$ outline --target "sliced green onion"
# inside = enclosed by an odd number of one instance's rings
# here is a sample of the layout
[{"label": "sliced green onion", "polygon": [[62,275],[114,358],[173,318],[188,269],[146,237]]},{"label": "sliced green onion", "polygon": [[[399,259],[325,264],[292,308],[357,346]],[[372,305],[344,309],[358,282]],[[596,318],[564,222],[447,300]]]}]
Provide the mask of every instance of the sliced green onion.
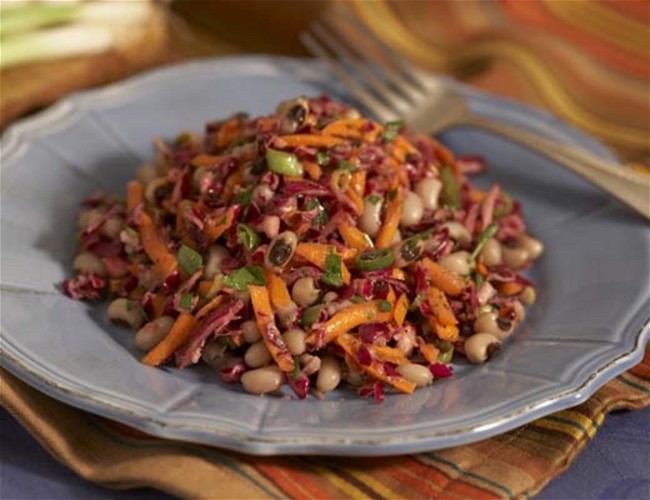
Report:
[{"label": "sliced green onion", "polygon": [[408,308],[409,312],[413,312],[419,309],[421,303],[426,299],[425,295],[419,293],[411,303]]},{"label": "sliced green onion", "polygon": [[485,278],[481,273],[477,272],[475,272],[474,275],[474,281],[477,287],[481,286],[485,280]]},{"label": "sliced green onion", "polygon": [[325,225],[329,220],[329,215],[318,199],[311,199],[305,206],[305,210],[310,211],[315,209],[319,210],[318,214],[312,220],[311,225],[314,227]]},{"label": "sliced green onion", "polygon": [[82,6],[75,3],[61,2],[45,4],[26,4],[18,5],[13,8],[6,8],[4,1],[2,4],[2,22],[0,25],[0,36],[7,37],[20,33],[43,27],[51,26],[72,21],[77,19],[82,10]]},{"label": "sliced green onion", "polygon": [[193,303],[193,298],[191,294],[181,294],[179,302],[179,306],[183,309],[190,311],[191,311],[193,306],[192,301]]},{"label": "sliced green onion", "polygon": [[389,142],[396,138],[400,132],[404,125],[404,121],[400,120],[396,121],[387,122],[384,129],[383,138],[385,142]]},{"label": "sliced green onion", "polygon": [[388,247],[383,249],[375,249],[366,251],[355,257],[355,266],[362,271],[374,271],[384,269],[394,264],[394,258],[392,250]]},{"label": "sliced green onion", "polygon": [[259,246],[261,241],[260,236],[249,226],[240,222],[237,226],[237,241],[245,247],[249,251],[253,250]]},{"label": "sliced green onion", "polygon": [[392,310],[392,306],[390,302],[386,300],[379,300],[378,303],[379,310],[382,312],[389,312]]},{"label": "sliced green onion", "polygon": [[384,200],[383,199],[381,196],[377,195],[371,195],[367,197],[367,199],[371,204],[376,205],[379,203],[380,203]]},{"label": "sliced green onion", "polygon": [[440,169],[440,175],[443,186],[442,193],[443,203],[452,208],[461,208],[461,197],[460,186],[451,168],[447,166],[442,166]]},{"label": "sliced green onion", "polygon": [[454,350],[453,345],[449,350],[443,351],[441,350],[438,356],[438,362],[443,363],[450,363],[452,360],[454,352]]},{"label": "sliced green onion", "polygon": [[276,173],[292,177],[302,177],[304,172],[302,165],[298,159],[297,156],[291,153],[284,152],[271,149],[267,149],[265,157],[270,170]]},{"label": "sliced green onion", "polygon": [[237,194],[233,199],[233,204],[240,204],[246,207],[251,204],[254,187],[251,185],[242,191]]},{"label": "sliced green onion", "polygon": [[294,367],[293,368],[293,379],[297,381],[300,377],[301,372],[300,365],[299,356],[295,355],[297,356],[293,356]]},{"label": "sliced green onion", "polygon": [[357,294],[356,294],[349,300],[352,302],[356,304],[364,302],[363,296],[362,298],[361,295]]},{"label": "sliced green onion", "polygon": [[323,166],[327,165],[330,161],[330,157],[324,152],[318,151],[316,154],[316,160],[318,164],[318,165]]},{"label": "sliced green onion", "polygon": [[331,181],[331,188],[335,191],[343,191],[347,190],[351,181],[352,176],[349,170],[339,169],[332,172]]},{"label": "sliced green onion", "polygon": [[203,264],[203,259],[201,255],[197,252],[188,246],[184,244],[182,244],[177,254],[177,258],[180,265],[185,272],[191,275],[195,273]]},{"label": "sliced green onion", "polygon": [[339,163],[339,169],[342,169],[347,171],[354,172],[358,170],[356,166],[349,162],[345,160],[341,160]]},{"label": "sliced green onion", "polygon": [[478,243],[475,248],[470,257],[470,263],[474,262],[488,241],[490,239],[498,232],[499,228],[498,224],[492,223],[483,231],[479,237]]},{"label": "sliced green onion", "polygon": [[266,284],[266,280],[263,269],[258,266],[249,266],[240,268],[234,271],[229,275],[224,278],[224,284],[229,287],[241,291],[246,291],[250,285],[256,285],[261,286]]},{"label": "sliced green onion", "polygon": [[335,287],[339,287],[343,285],[342,270],[342,260],[340,256],[333,252],[332,252],[327,255],[325,262],[325,270],[321,277],[321,281]]},{"label": "sliced green onion", "polygon": [[309,327],[316,323],[320,315],[321,310],[323,306],[321,305],[317,305],[306,308],[302,314],[301,323],[302,327]]},{"label": "sliced green onion", "polygon": [[501,205],[495,208],[493,214],[495,218],[500,218],[509,214],[512,212],[513,204],[513,199],[506,193],[501,193],[501,197],[503,201],[503,205]]}]

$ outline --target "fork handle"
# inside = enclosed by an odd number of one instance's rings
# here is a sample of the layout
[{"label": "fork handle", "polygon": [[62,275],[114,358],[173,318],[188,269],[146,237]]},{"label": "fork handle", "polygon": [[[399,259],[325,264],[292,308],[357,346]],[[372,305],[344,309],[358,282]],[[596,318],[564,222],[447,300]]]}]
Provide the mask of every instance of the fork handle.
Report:
[{"label": "fork handle", "polygon": [[481,128],[497,134],[526,147],[551,159],[613,196],[646,218],[650,220],[650,176],[644,176],[624,167],[602,159],[580,148],[566,145],[536,134],[471,113],[466,113],[456,126],[461,124]]}]

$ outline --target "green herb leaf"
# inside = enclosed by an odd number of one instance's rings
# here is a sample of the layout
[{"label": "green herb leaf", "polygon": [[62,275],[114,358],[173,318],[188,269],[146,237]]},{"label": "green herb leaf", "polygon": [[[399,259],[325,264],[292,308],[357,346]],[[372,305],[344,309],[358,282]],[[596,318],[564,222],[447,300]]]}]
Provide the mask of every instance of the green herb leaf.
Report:
[{"label": "green herb leaf", "polygon": [[324,152],[320,151],[319,150],[316,154],[316,160],[318,164],[318,165],[323,166],[327,165],[330,161],[330,158],[328,154]]},{"label": "green herb leaf", "polygon": [[482,232],[480,236],[476,246],[470,257],[470,263],[473,263],[489,240],[498,232],[499,228],[497,224],[492,223]]},{"label": "green herb leaf", "polygon": [[313,218],[311,223],[312,227],[315,227],[325,225],[329,220],[329,215],[318,199],[311,199],[305,206],[305,211],[310,211],[318,208],[318,214]]},{"label": "green herb leaf", "polygon": [[253,191],[255,187],[251,185],[242,191],[237,194],[233,199],[233,204],[240,204],[245,207],[249,206],[252,200]]},{"label": "green herb leaf", "polygon": [[249,226],[240,222],[237,226],[237,242],[245,247],[249,251],[253,250],[259,246],[261,241],[260,236]]},{"label": "green herb leaf", "polygon": [[356,294],[350,299],[350,301],[356,304],[364,302],[363,296],[362,298],[361,295],[357,294]]},{"label": "green herb leaf", "polygon": [[384,131],[383,136],[385,142],[389,142],[393,140],[400,132],[404,125],[404,121],[399,120],[397,121],[393,121],[386,123]]},{"label": "green herb leaf", "polygon": [[311,327],[318,319],[320,315],[321,310],[323,306],[321,305],[317,305],[306,308],[302,314],[301,323],[302,327]]},{"label": "green herb leaf", "polygon": [[440,175],[442,183],[443,183],[442,196],[444,204],[451,208],[461,208],[461,199],[460,186],[451,168],[447,166],[442,166],[440,169]]},{"label": "green herb leaf", "polygon": [[293,373],[292,375],[294,380],[298,380],[300,377],[301,372],[300,365],[299,356],[293,356],[294,365],[293,369]]},{"label": "green herb leaf", "polygon": [[378,303],[379,310],[382,312],[389,312],[392,310],[392,306],[390,302],[386,300],[379,300]]},{"label": "green herb leaf", "polygon": [[179,305],[181,308],[186,310],[191,311],[193,306],[192,301],[193,303],[193,298],[191,294],[181,294],[179,301]]},{"label": "green herb leaf", "polygon": [[371,195],[367,197],[367,200],[374,205],[375,205],[382,202],[383,200],[384,199],[380,196],[378,195]]},{"label": "green herb leaf", "polygon": [[224,284],[229,287],[241,291],[247,291],[250,285],[256,285],[261,286],[266,284],[266,281],[263,269],[258,266],[249,266],[237,269],[224,278]]},{"label": "green herb leaf", "polygon": [[339,169],[345,170],[351,172],[355,172],[359,169],[356,166],[349,162],[345,160],[340,160],[338,166],[339,164]]},{"label": "green herb leaf", "polygon": [[197,252],[188,246],[184,244],[182,244],[177,254],[177,258],[180,265],[185,272],[191,275],[195,273],[203,264],[203,259],[201,255]]},{"label": "green herb leaf", "polygon": [[342,260],[340,256],[333,252],[332,252],[327,255],[325,262],[325,269],[323,274],[321,277],[321,281],[335,287],[339,287],[343,285],[342,270]]}]

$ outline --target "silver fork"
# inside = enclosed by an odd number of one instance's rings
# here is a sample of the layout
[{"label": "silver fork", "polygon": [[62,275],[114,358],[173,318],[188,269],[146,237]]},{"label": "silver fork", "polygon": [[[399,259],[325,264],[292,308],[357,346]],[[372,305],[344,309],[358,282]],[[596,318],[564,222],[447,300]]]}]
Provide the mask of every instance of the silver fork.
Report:
[{"label": "silver fork", "polygon": [[[441,80],[428,77],[423,72],[396,54],[359,22],[354,24],[366,41],[373,44],[371,53],[362,52],[346,30],[341,28],[340,19],[326,16],[320,22],[312,25],[311,33],[303,33],[300,40],[312,54],[325,61],[336,76],[347,88],[353,96],[381,121],[387,122],[402,119],[413,129],[421,132],[434,134],[456,126],[468,126],[481,128],[513,141],[545,156],[578,175],[625,204],[650,220],[650,176],[645,176],[596,156],[581,148],[564,144],[528,131],[477,114],[469,108],[465,96]],[[353,22],[349,16],[346,21]]]}]

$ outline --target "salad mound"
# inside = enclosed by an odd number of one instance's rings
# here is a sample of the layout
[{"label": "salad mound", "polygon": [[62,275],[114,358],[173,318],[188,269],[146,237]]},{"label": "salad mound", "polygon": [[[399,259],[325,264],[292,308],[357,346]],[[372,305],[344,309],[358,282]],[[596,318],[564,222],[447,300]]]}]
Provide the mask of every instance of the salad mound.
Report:
[{"label": "salad mound", "polygon": [[108,317],[133,329],[135,346],[143,351],[142,363],[153,366],[172,363],[180,369],[201,362],[215,367],[223,381],[241,384],[248,393],[269,394],[287,384],[299,398],[324,395],[344,381],[358,388],[358,394],[382,400],[386,389],[408,394],[452,373],[452,361],[460,355],[477,364],[488,360],[524,318],[524,306],[535,302],[535,286],[519,273],[543,253],[543,245],[527,233],[519,204],[494,184],[486,193],[471,186],[467,176],[485,170],[480,157],[456,157],[438,141],[426,135],[411,133],[401,122],[375,123],[352,109],[322,96],[283,101],[272,115],[251,118],[243,112],[207,125],[203,136],[184,132],[170,142],[155,140],[156,160],[137,169],[136,178],[128,183],[126,200],[97,192],[85,200],[79,219],[79,252],[73,263],[74,275],[63,283],[64,292],[72,298],[93,300],[111,296]]}]

